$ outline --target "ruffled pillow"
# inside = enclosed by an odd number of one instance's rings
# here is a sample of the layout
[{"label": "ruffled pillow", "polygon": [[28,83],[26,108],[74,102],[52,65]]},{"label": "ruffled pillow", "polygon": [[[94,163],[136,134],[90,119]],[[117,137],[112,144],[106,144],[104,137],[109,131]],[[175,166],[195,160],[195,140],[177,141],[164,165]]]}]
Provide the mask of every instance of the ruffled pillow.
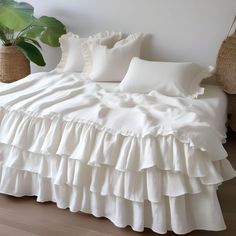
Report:
[{"label": "ruffled pillow", "polygon": [[162,94],[169,96],[178,97],[184,97],[197,98],[198,95],[204,94],[204,88],[200,87],[200,84],[203,79],[210,76],[211,72],[209,69],[194,63],[184,63],[166,62],[150,61],[144,60],[137,58],[133,58],[131,62],[127,73],[124,79],[121,83],[119,87],[121,92],[138,93],[148,93],[153,90],[157,91]]},{"label": "ruffled pillow", "polygon": [[120,40],[122,36],[122,32],[111,32],[107,31],[105,32],[101,32],[93,35],[88,38],[81,38],[76,34],[71,33],[71,32],[61,36],[59,40],[62,53],[62,56],[60,61],[56,68],[57,73],[66,72],[80,72],[83,70],[84,66],[84,55],[82,52],[82,45],[86,46],[90,42],[94,42],[111,47],[119,40]]},{"label": "ruffled pillow", "polygon": [[83,51],[86,55],[84,56],[85,60],[85,67],[83,71],[83,76],[90,79],[94,81],[104,81],[102,82],[108,81],[110,82],[121,81],[124,77],[128,69],[131,59],[140,55],[140,50],[142,42],[143,37],[143,33],[136,33],[130,35],[126,38],[119,41],[115,43],[114,47],[109,48],[108,46],[94,41],[92,42],[86,43],[86,48],[83,46]]},{"label": "ruffled pillow", "polygon": [[92,53],[91,44],[94,43],[105,46],[109,48],[113,47],[116,42],[122,39],[122,33],[120,32],[112,32],[106,31],[104,32],[95,34],[89,37],[87,41],[86,42],[82,44],[82,52],[84,60],[84,66],[83,71],[84,75],[89,74],[91,70],[92,66]]},{"label": "ruffled pillow", "polygon": [[88,39],[84,38],[81,38],[77,35],[70,32],[66,34],[61,36],[59,40],[62,54],[62,56],[60,61],[56,68],[57,73],[64,72],[74,72],[72,71],[78,72],[82,71],[84,65],[84,61],[81,49],[81,45]]}]

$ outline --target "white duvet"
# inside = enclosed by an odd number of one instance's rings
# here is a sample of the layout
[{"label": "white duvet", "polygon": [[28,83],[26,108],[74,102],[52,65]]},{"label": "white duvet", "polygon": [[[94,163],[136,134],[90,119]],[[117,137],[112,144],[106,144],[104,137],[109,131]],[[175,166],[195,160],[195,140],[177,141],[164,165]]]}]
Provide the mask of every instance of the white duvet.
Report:
[{"label": "white duvet", "polygon": [[[79,74],[57,74],[52,72],[35,74],[12,84],[0,84],[0,164],[1,168],[0,187],[0,192],[17,196],[30,195],[36,195],[39,201],[55,201],[59,207],[65,208],[69,207],[71,211],[81,211],[108,218],[119,227],[130,225],[134,230],[142,231],[145,226],[159,233],[164,233],[169,229],[181,234],[196,229],[221,230],[225,228],[224,222],[216,194],[217,186],[222,182],[235,176],[235,172],[226,158],[227,154],[222,145],[225,136],[224,131],[224,114],[221,118],[220,124],[212,119],[212,107],[205,105],[203,98],[199,103],[192,99],[174,98],[164,96],[154,91],[148,94],[129,94],[110,91],[95,83],[80,79]],[[209,107],[208,111],[202,107]]]}]

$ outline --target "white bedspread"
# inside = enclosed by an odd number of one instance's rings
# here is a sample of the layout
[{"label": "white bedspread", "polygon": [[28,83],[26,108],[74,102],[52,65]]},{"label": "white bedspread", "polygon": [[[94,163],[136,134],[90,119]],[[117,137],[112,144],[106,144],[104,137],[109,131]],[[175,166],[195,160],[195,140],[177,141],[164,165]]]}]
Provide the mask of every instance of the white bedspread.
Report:
[{"label": "white bedspread", "polygon": [[[99,216],[105,216],[121,227],[131,225],[134,230],[142,231],[144,227],[148,227],[159,233],[164,233],[168,230],[172,230],[178,233],[186,233],[194,229],[220,230],[225,227],[216,194],[217,187],[222,181],[235,177],[235,172],[226,158],[227,154],[222,145],[225,136],[224,131],[224,125],[218,125],[212,118],[212,111],[206,112],[203,106],[213,109],[210,105],[205,105],[203,98],[200,103],[192,99],[174,98],[166,97],[154,91],[148,94],[129,94],[114,92],[104,89],[100,85],[79,79],[79,74],[56,74],[52,72],[35,74],[12,84],[0,84],[0,166],[1,170],[0,185],[0,192],[17,196],[28,195],[37,195],[40,202],[49,200],[57,202],[58,206],[64,208],[68,207],[73,211],[81,210]],[[215,215],[212,221],[210,214]]]},{"label": "white bedspread", "polygon": [[[219,86],[213,85],[204,84],[202,85],[205,89],[205,90],[204,94],[193,100],[191,101],[194,103],[194,107],[206,117],[207,117],[207,120],[210,120],[218,131],[223,135],[225,135],[226,129],[225,124],[227,120],[227,110],[228,106],[227,101],[227,96]],[[96,82],[99,86],[105,89],[106,91],[111,92],[116,92],[119,90],[118,85],[119,87],[119,83],[115,82]]]}]

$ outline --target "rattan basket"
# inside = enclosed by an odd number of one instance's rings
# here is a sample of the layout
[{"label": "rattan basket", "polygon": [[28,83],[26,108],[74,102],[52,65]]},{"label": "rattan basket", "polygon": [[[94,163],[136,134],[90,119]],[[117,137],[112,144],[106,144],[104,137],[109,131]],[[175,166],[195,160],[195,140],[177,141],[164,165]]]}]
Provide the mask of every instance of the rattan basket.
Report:
[{"label": "rattan basket", "polygon": [[28,59],[14,46],[3,46],[5,47],[0,47],[0,81],[6,83],[8,83],[16,81],[25,77],[30,74],[30,63]]},{"label": "rattan basket", "polygon": [[236,21],[236,15],[235,18],[230,28],[228,35],[221,45],[218,55],[216,65],[216,70],[215,74],[216,78],[223,87],[225,91],[226,92],[230,94],[236,94],[236,31],[230,36],[229,37],[230,32]]}]

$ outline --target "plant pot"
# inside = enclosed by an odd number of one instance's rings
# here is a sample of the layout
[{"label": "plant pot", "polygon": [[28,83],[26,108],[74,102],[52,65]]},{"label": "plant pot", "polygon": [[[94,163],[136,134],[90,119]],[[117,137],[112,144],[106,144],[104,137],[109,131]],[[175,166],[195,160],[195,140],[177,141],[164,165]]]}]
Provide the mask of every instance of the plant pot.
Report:
[{"label": "plant pot", "polygon": [[29,61],[24,55],[21,51],[14,46],[2,46],[4,47],[0,47],[0,81],[6,83],[8,83],[16,81],[25,77],[30,74],[30,63]]}]

